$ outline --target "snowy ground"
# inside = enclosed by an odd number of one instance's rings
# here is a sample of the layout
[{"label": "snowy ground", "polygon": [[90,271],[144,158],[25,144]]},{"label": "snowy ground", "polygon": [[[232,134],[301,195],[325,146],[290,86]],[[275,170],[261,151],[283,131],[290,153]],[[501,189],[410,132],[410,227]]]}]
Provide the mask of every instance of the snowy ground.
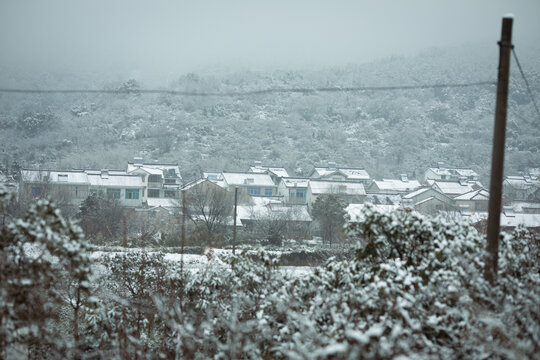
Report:
[{"label": "snowy ground", "polygon": [[[223,262],[220,257],[232,255],[232,251],[227,249],[212,249],[212,256],[191,254],[183,254],[183,260],[185,269],[192,272],[196,272],[208,266],[217,266],[228,267],[228,265]],[[307,276],[312,273],[314,267],[304,266],[281,266],[277,269],[287,275],[302,277]],[[112,257],[122,253],[122,251],[95,251],[91,253],[91,258],[98,261],[103,258]],[[164,258],[166,261],[180,263],[182,260],[182,254],[176,253],[165,253]],[[274,255],[279,255],[279,251],[268,251]],[[141,251],[141,249],[134,248],[127,251]]]}]

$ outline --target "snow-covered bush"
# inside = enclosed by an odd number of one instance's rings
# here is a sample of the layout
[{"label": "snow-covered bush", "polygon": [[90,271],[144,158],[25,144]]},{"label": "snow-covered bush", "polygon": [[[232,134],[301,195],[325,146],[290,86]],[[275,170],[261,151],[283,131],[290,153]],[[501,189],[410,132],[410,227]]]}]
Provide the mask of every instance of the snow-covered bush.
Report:
[{"label": "snow-covered bush", "polygon": [[[27,346],[29,355],[45,349],[52,356],[57,356],[69,346],[77,350],[79,310],[86,304],[90,285],[91,269],[83,234],[80,228],[62,217],[59,210],[50,202],[42,199],[31,205],[24,218],[10,221],[1,227],[0,256],[0,349],[22,349]],[[73,315],[69,324],[63,328],[59,326],[58,317],[66,302],[73,308]],[[4,209],[9,193],[0,188],[0,208]],[[65,328],[71,328],[74,343],[60,335]]]}]

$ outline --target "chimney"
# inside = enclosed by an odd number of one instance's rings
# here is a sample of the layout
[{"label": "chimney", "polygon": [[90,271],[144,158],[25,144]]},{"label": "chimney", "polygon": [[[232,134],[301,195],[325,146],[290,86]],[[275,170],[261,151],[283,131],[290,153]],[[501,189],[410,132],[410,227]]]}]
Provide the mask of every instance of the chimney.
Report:
[{"label": "chimney", "polygon": [[466,177],[460,177],[459,180],[460,185],[464,186],[468,184],[468,181]]},{"label": "chimney", "polygon": [[261,168],[262,164],[262,162],[260,161],[254,161],[254,164],[255,168]]},{"label": "chimney", "polygon": [[101,169],[101,178],[104,179],[108,179],[109,177],[109,170],[107,169]]},{"label": "chimney", "polygon": [[134,166],[139,166],[139,167],[143,165],[143,158],[141,157],[134,157],[134,158],[133,162]]},{"label": "chimney", "polygon": [[443,169],[444,167],[444,162],[439,162],[438,161],[437,166],[439,169]]},{"label": "chimney", "polygon": [[336,162],[331,161],[333,162],[328,162],[328,168],[331,169],[336,169]]},{"label": "chimney", "polygon": [[408,182],[408,178],[407,174],[401,174],[400,177],[402,182]]}]

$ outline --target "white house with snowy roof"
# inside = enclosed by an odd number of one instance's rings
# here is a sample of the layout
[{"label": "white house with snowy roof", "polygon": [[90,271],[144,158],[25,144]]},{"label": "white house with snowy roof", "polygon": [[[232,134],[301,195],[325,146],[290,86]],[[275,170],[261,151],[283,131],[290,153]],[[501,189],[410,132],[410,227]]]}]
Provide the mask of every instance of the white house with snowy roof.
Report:
[{"label": "white house with snowy roof", "polygon": [[439,162],[437,167],[431,167],[426,170],[423,176],[423,182],[426,183],[430,180],[452,180],[456,181],[462,179],[469,181],[479,181],[479,175],[473,170],[469,168],[452,168],[446,167],[443,162]]},{"label": "white house with snowy roof", "polygon": [[365,189],[363,184],[358,182],[332,181],[324,180],[310,179],[307,191],[307,203],[310,209],[310,211],[313,204],[319,196],[328,195],[336,195],[349,203],[363,203],[366,197]]},{"label": "white house with snowy roof", "polygon": [[143,196],[150,198],[166,198],[179,199],[179,191],[182,183],[182,179],[178,164],[154,162],[146,163],[139,157],[135,157],[133,162],[128,162],[127,171],[128,174],[136,174],[140,176],[146,189],[146,194]]},{"label": "white house with snowy roof", "polygon": [[526,175],[524,176],[507,176],[503,182],[503,192],[506,197],[512,200],[519,201],[540,201],[540,181],[536,178]]},{"label": "white house with snowy roof", "polygon": [[263,165],[262,166],[260,161],[254,161],[254,165],[250,166],[248,172],[253,173],[262,173],[270,175],[275,184],[278,185],[280,180],[283,178],[289,177],[287,170],[283,167]]},{"label": "white house with snowy roof", "polygon": [[227,190],[232,191],[237,187],[239,196],[247,195],[252,196],[275,196],[277,193],[277,186],[268,174],[263,173],[235,172],[222,172],[221,174],[224,186]]},{"label": "white house with snowy roof", "polygon": [[54,199],[57,203],[77,206],[92,193],[100,193],[112,199],[118,199],[121,205],[129,207],[141,207],[144,201],[144,185],[140,176],[129,174],[121,170],[44,170],[22,169],[21,172],[20,196],[37,197],[49,196]]},{"label": "white house with snowy roof", "polygon": [[368,187],[367,193],[376,193],[397,194],[410,192],[422,187],[418,180],[409,180],[407,175],[404,174],[400,176],[400,179],[390,179],[374,180]]},{"label": "white house with snowy roof", "polygon": [[309,178],[316,179],[336,181],[347,181],[360,182],[366,184],[370,183],[370,177],[368,173],[365,169],[361,168],[342,167],[338,167],[335,162],[329,162],[327,167],[315,167],[311,174],[310,174]]},{"label": "white house with snowy roof", "polygon": [[482,188],[481,189],[470,191],[466,193],[454,197],[455,204],[458,209],[466,211],[477,212],[484,212],[488,211],[489,197],[489,193],[486,189]]},{"label": "white house with snowy roof", "polygon": [[444,194],[448,196],[453,198],[460,195],[476,190],[483,188],[480,182],[475,181],[459,180],[461,181],[445,180],[431,180],[427,183],[431,183],[431,187]]},{"label": "white house with snowy roof", "polygon": [[277,190],[277,194],[283,196],[283,200],[285,203],[296,204],[307,204],[307,191],[310,179],[306,178],[282,178],[278,186]]},{"label": "white house with snowy roof", "polygon": [[424,214],[434,215],[442,211],[455,211],[455,203],[452,198],[436,189],[431,187],[424,187],[403,196],[402,199],[402,206],[405,208],[410,208]]}]

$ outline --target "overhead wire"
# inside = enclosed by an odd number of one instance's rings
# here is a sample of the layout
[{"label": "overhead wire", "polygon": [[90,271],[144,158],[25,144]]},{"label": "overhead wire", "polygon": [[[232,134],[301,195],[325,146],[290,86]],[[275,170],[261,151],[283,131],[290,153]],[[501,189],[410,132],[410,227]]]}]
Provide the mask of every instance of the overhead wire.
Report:
[{"label": "overhead wire", "polygon": [[539,119],[540,121],[540,112],[533,95],[528,81],[525,75],[514,48],[512,48],[512,52],[517,65],[523,79],[526,86],[527,91],[530,97]]},{"label": "overhead wire", "polygon": [[348,87],[329,87],[307,88],[273,88],[257,90],[238,91],[228,92],[204,92],[160,89],[36,89],[0,88],[0,93],[49,94],[101,94],[159,94],[183,96],[204,97],[223,97],[240,96],[261,95],[279,93],[299,93],[308,94],[319,93],[342,92],[381,91],[408,90],[414,90],[444,88],[461,88],[491,85],[496,85],[496,81],[478,81],[480,82],[460,83],[448,83],[434,84],[414,85],[380,86]]}]

